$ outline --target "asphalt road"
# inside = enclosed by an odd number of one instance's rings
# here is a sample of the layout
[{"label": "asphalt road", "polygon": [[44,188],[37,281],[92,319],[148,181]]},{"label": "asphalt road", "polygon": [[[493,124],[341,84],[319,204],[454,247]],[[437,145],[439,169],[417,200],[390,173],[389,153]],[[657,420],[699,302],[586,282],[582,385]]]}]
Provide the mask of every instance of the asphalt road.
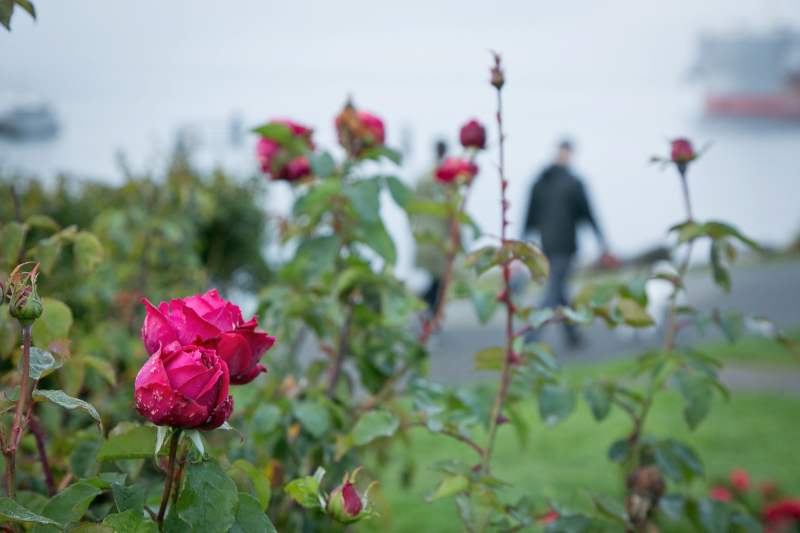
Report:
[{"label": "asphalt road", "polygon": [[[800,323],[800,257],[739,265],[732,271],[733,289],[728,295],[713,284],[708,270],[701,268],[690,273],[687,280],[687,292],[690,304],[703,310],[720,309],[733,309],[746,310],[748,314],[766,316],[781,327],[797,327]],[[473,371],[473,353],[479,349],[503,344],[504,316],[499,311],[487,325],[480,324],[469,302],[458,301],[448,305],[444,327],[431,341],[431,379],[442,383],[457,384],[491,378],[490,374]],[[660,332],[655,328],[651,331],[635,331],[628,328],[610,330],[602,323],[597,322],[583,329],[584,345],[578,349],[571,349],[566,345],[559,325],[551,325],[545,329],[542,339],[550,344],[562,364],[567,365],[629,356],[659,344]],[[724,371],[722,377],[730,386],[741,389],[770,389],[800,392],[800,363],[798,373],[761,371],[731,366]],[[687,343],[697,339],[698,335],[687,331],[680,340]],[[525,296],[533,303],[539,298],[532,292]],[[713,338],[720,335],[709,328],[708,337]]]}]

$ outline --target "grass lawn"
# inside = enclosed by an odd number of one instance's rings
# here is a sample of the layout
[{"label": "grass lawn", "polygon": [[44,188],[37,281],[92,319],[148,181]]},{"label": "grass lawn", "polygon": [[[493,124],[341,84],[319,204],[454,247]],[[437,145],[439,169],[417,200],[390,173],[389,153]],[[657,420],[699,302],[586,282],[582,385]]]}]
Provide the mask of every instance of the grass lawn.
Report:
[{"label": "grass lawn", "polygon": [[[674,436],[694,446],[704,462],[707,481],[725,477],[732,468],[744,468],[750,472],[756,484],[764,480],[774,480],[791,494],[800,495],[800,461],[797,444],[800,440],[800,396],[777,393],[734,392],[729,403],[715,396],[711,415],[693,432],[688,429],[682,417],[683,402],[677,393],[664,392],[655,404],[647,426],[648,431],[659,436]],[[528,442],[523,447],[511,425],[501,426],[495,455],[494,474],[513,485],[508,496],[527,494],[544,507],[549,497],[578,509],[589,507],[591,493],[621,494],[622,481],[618,468],[605,458],[608,445],[628,430],[628,419],[617,409],[601,424],[594,420],[582,400],[573,416],[555,428],[547,428],[539,420],[535,401],[523,405],[522,411],[530,426]],[[359,527],[358,531],[429,532],[456,532],[462,530],[451,498],[427,504],[424,499],[435,487],[439,475],[429,470],[428,466],[439,460],[454,459],[474,462],[476,457],[472,451],[451,439],[433,436],[423,429],[414,429],[410,445],[395,444],[390,466],[381,472],[382,495],[388,505],[383,509],[381,518]],[[731,359],[750,362],[757,356],[758,367],[772,360],[771,367],[786,368],[793,363],[797,372],[800,368],[773,343],[747,338],[744,343],[734,349],[723,343],[707,344],[706,351]],[[602,365],[575,365],[566,369],[569,380],[581,382],[587,375],[620,372],[625,366],[624,361],[613,361]],[[402,469],[409,462],[416,464],[416,474],[410,487],[404,488],[400,482]],[[691,488],[698,494],[706,494],[706,482],[698,482]]]}]

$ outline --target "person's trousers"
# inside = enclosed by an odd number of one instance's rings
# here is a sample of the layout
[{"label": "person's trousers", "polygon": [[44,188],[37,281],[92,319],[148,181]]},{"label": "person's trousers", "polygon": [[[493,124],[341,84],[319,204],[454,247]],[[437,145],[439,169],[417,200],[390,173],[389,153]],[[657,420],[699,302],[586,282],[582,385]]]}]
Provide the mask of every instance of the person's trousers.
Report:
[{"label": "person's trousers", "polygon": [[[570,303],[567,295],[569,278],[572,270],[574,255],[550,255],[548,258],[550,265],[550,274],[546,284],[544,296],[538,307],[542,308],[554,308],[561,305],[566,306]],[[570,343],[574,343],[578,341],[578,333],[576,327],[564,321],[563,326],[567,339]],[[534,341],[538,339],[538,335],[532,335],[525,338],[529,341]]]}]

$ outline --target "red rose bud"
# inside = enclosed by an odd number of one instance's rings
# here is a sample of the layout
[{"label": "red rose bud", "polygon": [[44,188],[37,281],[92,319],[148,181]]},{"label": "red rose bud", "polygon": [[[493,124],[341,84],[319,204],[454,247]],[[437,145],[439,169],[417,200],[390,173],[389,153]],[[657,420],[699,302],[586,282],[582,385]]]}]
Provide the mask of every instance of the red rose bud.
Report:
[{"label": "red rose bud", "polygon": [[687,163],[695,159],[697,156],[691,143],[688,139],[683,138],[679,138],[671,141],[671,160],[676,163]]},{"label": "red rose bud", "polygon": [[[306,156],[298,152],[297,147],[284,146],[279,142],[271,138],[261,137],[256,146],[256,155],[263,172],[275,180],[294,182],[311,175],[311,168]],[[312,138],[312,129],[290,120],[282,119],[272,121],[268,124],[281,124],[289,128],[293,136],[301,139],[308,149],[314,149]]]},{"label": "red rose bud", "polygon": [[12,272],[7,283],[8,287],[4,289],[9,300],[9,314],[16,319],[24,326],[28,326],[41,316],[43,309],[42,303],[38,294],[37,283],[39,263],[34,264],[30,272],[23,271],[23,267],[28,263],[24,263],[17,266]]},{"label": "red rose bud", "polygon": [[730,491],[726,487],[722,486],[716,486],[711,489],[710,494],[710,498],[721,502],[730,502],[732,499],[732,495]]},{"label": "red rose bud", "polygon": [[351,156],[358,157],[367,148],[385,144],[385,128],[382,119],[368,112],[357,110],[349,100],[343,109],[335,118],[335,125],[339,142]]},{"label": "red rose bud", "polygon": [[137,411],[157,425],[177,428],[210,430],[219,427],[227,420],[233,410],[233,399],[229,394],[230,377],[228,367],[213,349],[192,345],[183,346],[176,341],[163,346],[152,355],[140,370],[135,381],[134,394]]},{"label": "red rose bud", "polygon": [[156,307],[147,300],[143,300],[147,310],[141,333],[147,353],[152,356],[161,347],[177,342],[181,345],[197,344],[215,350],[217,355],[225,362],[229,370],[231,384],[247,384],[267,369],[259,362],[264,353],[274,345],[275,338],[258,327],[256,317],[244,321],[239,307],[220,297],[215,288],[204,294],[163,302]]},{"label": "red rose bud", "polygon": [[750,486],[750,476],[745,470],[741,469],[737,469],[730,472],[729,477],[730,482],[733,487],[740,492],[744,492],[748,490]]},{"label": "red rose bud", "polygon": [[357,475],[360,469],[360,467],[351,474],[345,474],[344,479],[342,484],[331,492],[326,508],[327,513],[336,520],[342,523],[347,524],[355,522],[369,515],[368,504],[368,492],[374,486],[375,482],[369,485],[363,496],[359,494],[354,484]]},{"label": "red rose bud", "polygon": [[435,171],[435,176],[438,181],[448,184],[457,182],[470,183],[478,171],[478,167],[473,163],[465,159],[457,158],[447,158]]},{"label": "red rose bud", "polygon": [[461,128],[459,137],[463,148],[484,149],[486,145],[486,133],[485,129],[478,121],[473,119],[468,122]]}]

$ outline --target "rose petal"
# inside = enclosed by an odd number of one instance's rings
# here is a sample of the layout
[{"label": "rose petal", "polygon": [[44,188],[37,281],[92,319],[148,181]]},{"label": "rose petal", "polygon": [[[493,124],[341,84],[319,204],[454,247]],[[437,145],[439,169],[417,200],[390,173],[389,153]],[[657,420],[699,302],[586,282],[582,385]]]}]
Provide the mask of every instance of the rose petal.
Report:
[{"label": "rose petal", "polygon": [[150,356],[159,349],[159,346],[166,345],[179,339],[176,330],[166,316],[146,298],[141,301],[146,307],[146,315],[142,326],[141,335],[147,352]]}]

